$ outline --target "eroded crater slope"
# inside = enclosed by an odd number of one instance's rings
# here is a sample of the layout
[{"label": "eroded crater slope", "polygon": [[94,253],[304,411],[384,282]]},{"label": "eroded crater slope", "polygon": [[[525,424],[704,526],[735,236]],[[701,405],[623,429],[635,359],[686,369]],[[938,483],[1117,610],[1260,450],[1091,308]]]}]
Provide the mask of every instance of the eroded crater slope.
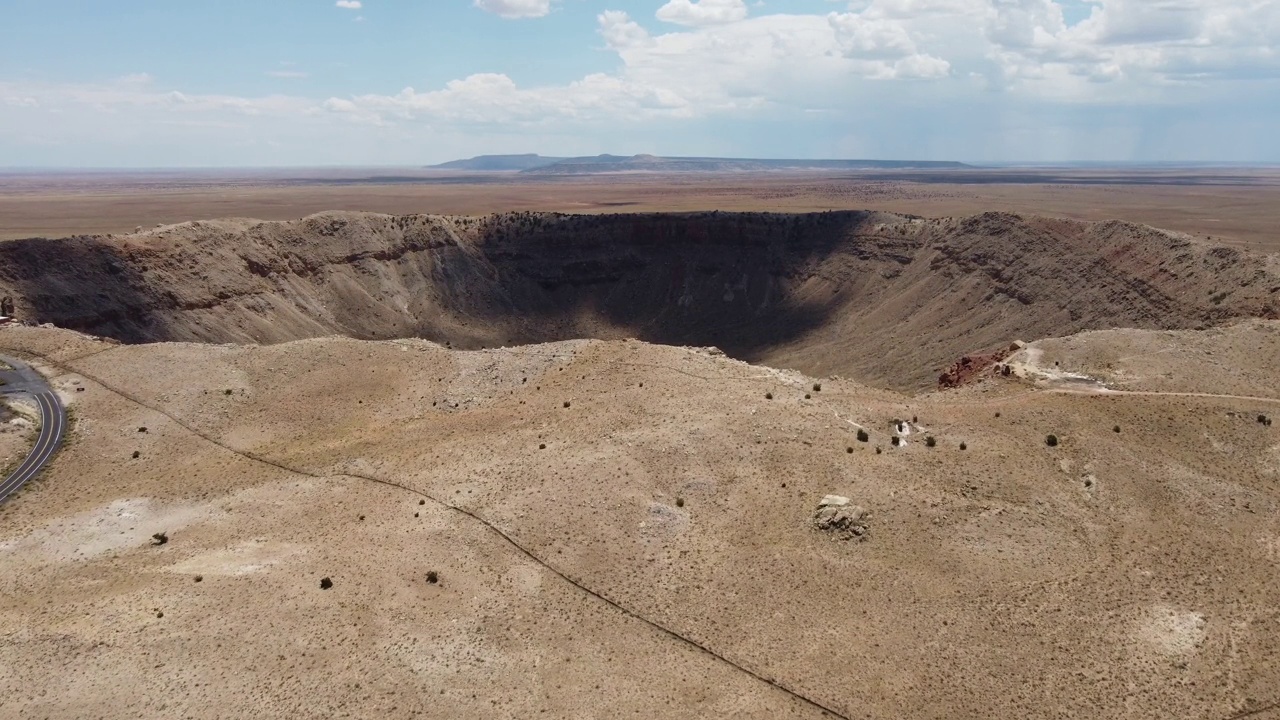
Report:
[{"label": "eroded crater slope", "polygon": [[1240,317],[1280,317],[1280,265],[1275,258],[1211,245],[1143,226],[1117,222],[1090,223],[991,213],[966,218],[929,220],[883,213],[837,212],[801,215],[715,212],[691,214],[577,215],[514,213],[475,218],[328,213],[289,222],[238,220],[191,222],[129,235],[23,240],[0,244],[0,291],[17,297],[19,315],[132,343],[171,340],[271,343],[338,334],[364,339],[422,337],[465,349],[582,338],[634,337],[666,344],[717,346],[740,359],[799,369],[813,375],[845,374],[884,388],[919,389],[933,385],[939,370],[961,355],[1005,342],[1116,327],[1181,329],[1201,327]]}]

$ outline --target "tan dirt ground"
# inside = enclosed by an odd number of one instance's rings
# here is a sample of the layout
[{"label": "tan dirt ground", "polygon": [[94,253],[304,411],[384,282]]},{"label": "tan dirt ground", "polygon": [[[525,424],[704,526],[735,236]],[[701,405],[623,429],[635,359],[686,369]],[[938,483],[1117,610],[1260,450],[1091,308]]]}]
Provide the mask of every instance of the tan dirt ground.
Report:
[{"label": "tan dirt ground", "polygon": [[[1012,378],[916,397],[741,363],[711,351],[623,341],[578,341],[461,353],[418,340],[371,342],[326,337],[271,346],[107,345],[67,331],[19,327],[0,330],[0,348],[45,359],[76,408],[74,439],[34,488],[0,509],[0,668],[1,716],[22,717],[820,717],[796,692],[851,718],[1226,718],[1280,701],[1280,430],[1254,422],[1258,403],[1221,397],[1065,395]],[[1274,395],[1276,322],[1251,321],[1222,330],[1084,335],[1042,342],[1043,361],[1090,372],[1107,369],[1128,388],[1225,390]],[[836,540],[809,525],[818,500],[833,492],[872,512],[866,541]],[[890,447],[892,420],[914,418],[906,447]],[[1215,361],[1232,368],[1213,384],[1198,382]]]}]

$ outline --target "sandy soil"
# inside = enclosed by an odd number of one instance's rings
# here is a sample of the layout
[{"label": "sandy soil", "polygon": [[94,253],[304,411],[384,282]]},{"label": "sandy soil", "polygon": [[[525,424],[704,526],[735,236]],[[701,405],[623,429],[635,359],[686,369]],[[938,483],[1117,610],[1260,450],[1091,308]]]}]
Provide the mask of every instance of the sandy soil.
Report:
[{"label": "sandy soil", "polygon": [[[0,666],[0,695],[14,716],[503,717],[820,717],[808,698],[846,717],[983,717],[1222,718],[1275,703],[1280,680],[1280,430],[1253,421],[1256,405],[1227,398],[1062,395],[1013,377],[917,397],[742,363],[712,351],[623,341],[579,341],[461,353],[419,340],[369,342],[329,337],[266,347],[175,344],[108,346],[60,329],[0,329],[0,347],[47,358],[62,389],[77,381],[75,437],[36,489],[0,509]],[[1280,325],[1259,320],[1222,330],[1085,335],[1042,343],[1044,361],[1092,372],[1107,363],[1133,387],[1190,387],[1213,358],[1232,368],[1216,389],[1245,390],[1276,376],[1266,351]],[[870,511],[866,539],[844,540],[812,528],[811,518],[822,496],[835,493]],[[894,419],[913,419],[911,443],[895,450],[889,442]],[[1165,366],[1186,384],[1159,385]]]},{"label": "sandy soil", "polygon": [[32,423],[21,413],[5,399],[0,399],[0,476],[8,469],[14,467],[24,459],[30,447],[29,437],[33,428]]},{"label": "sandy soil", "polygon": [[471,215],[518,210],[573,212],[623,212],[696,210],[809,212],[833,209],[871,209],[939,217],[968,215],[988,211],[1018,212],[1090,220],[1118,219],[1172,229],[1220,242],[1265,251],[1280,249],[1274,230],[1275,207],[1280,206],[1280,171],[1263,169],[1107,171],[1097,170],[990,170],[948,175],[907,173],[643,176],[531,179],[499,174],[454,175],[403,168],[360,170],[212,171],[121,173],[0,174],[0,239],[124,232],[199,218],[250,217],[283,221],[329,210],[352,210],[399,214],[422,213]]}]

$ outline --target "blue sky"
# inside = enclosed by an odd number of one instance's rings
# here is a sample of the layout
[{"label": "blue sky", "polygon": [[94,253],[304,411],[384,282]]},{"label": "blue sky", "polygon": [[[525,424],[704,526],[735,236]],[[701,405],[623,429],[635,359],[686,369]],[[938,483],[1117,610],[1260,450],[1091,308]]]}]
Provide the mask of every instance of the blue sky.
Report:
[{"label": "blue sky", "polygon": [[418,165],[484,153],[721,155],[759,157],[849,157],[994,161],[1280,161],[1280,0],[342,0],[182,0],[0,0],[0,167],[109,167],[344,165]]}]

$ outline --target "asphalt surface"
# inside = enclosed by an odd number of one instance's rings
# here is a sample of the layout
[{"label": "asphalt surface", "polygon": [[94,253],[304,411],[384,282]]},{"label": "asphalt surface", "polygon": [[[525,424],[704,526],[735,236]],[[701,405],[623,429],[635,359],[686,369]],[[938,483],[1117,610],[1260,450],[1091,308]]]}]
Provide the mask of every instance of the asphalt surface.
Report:
[{"label": "asphalt surface", "polygon": [[14,370],[0,370],[0,380],[5,381],[0,387],[0,396],[25,396],[35,403],[39,410],[41,418],[39,435],[33,448],[27,457],[10,475],[0,482],[0,503],[4,502],[15,492],[40,473],[57,452],[63,441],[67,425],[66,411],[60,399],[41,375],[28,365],[17,359],[0,355],[0,360]]}]

